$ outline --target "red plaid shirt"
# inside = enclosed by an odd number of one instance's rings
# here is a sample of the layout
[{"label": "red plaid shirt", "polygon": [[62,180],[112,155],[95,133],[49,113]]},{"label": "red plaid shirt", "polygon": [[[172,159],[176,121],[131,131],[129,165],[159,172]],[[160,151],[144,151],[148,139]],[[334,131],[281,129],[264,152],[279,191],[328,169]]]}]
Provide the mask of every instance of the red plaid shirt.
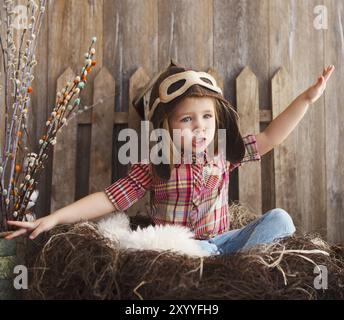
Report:
[{"label": "red plaid shirt", "polygon": [[230,172],[245,162],[260,160],[255,135],[243,136],[246,151],[243,160],[237,164],[232,164],[225,160],[223,156],[219,155],[209,160],[206,154],[204,163],[188,163],[175,164],[169,181],[164,181],[153,175],[151,165],[143,162],[139,162],[132,165],[127,176],[122,178],[105,188],[105,192],[117,211],[124,211],[141,198],[149,189],[151,196],[151,209],[150,216],[156,224],[177,224],[189,227],[194,233],[196,239],[206,239],[229,230],[228,207],[228,192]]}]

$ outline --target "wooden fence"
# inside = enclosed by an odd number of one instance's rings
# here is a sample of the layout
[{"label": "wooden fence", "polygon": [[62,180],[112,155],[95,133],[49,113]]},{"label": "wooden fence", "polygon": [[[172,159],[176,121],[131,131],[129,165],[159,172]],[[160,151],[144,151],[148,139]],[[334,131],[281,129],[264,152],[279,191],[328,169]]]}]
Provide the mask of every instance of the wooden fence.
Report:
[{"label": "wooden fence", "polygon": [[[115,101],[107,98],[109,93],[115,93],[115,80],[104,66],[94,78],[93,102],[97,105],[83,116],[82,124],[91,124],[91,135],[89,153],[89,170],[88,193],[92,193],[103,189],[125,173],[129,168],[121,165],[118,160],[118,150],[120,143],[117,139],[118,134],[121,129],[129,127],[140,133],[140,118],[133,106],[129,105],[128,112],[116,112]],[[280,113],[292,99],[289,75],[285,68],[280,68],[271,80],[272,92],[272,105],[271,110],[261,110],[259,106],[258,79],[247,65],[236,79],[237,110],[240,118],[240,126],[242,134],[259,133],[261,123],[268,123]],[[302,212],[302,201],[298,202],[297,193],[297,176],[296,159],[298,152],[296,130],[282,144],[274,149],[274,184],[276,207],[280,207],[288,211],[292,216],[297,227],[304,231],[312,231],[326,224],[326,217],[320,212]],[[84,160],[77,156],[77,145],[78,125],[77,121],[72,120],[59,136],[57,144],[54,151],[52,177],[51,212],[74,201],[76,192],[77,162]],[[262,213],[262,173],[261,162],[250,162],[239,168],[238,181],[239,201],[258,213]],[[139,67],[129,79],[129,102],[136,94],[148,82],[149,78],[143,67]],[[149,191],[146,196],[128,210],[128,214],[135,214],[139,211],[144,211],[149,202]],[[58,78],[57,85],[60,89],[66,81],[74,77],[73,71],[69,68]],[[223,81],[215,70],[211,69],[207,71],[214,76],[223,90]],[[312,214],[312,224],[307,223],[307,217]],[[322,235],[326,236],[325,229]]]},{"label": "wooden fence", "polygon": [[[343,130],[344,112],[341,89],[344,80],[343,51],[341,36],[344,1],[326,0],[322,2],[329,19],[327,29],[315,29],[314,19],[318,17],[314,9],[320,4],[315,0],[296,1],[292,0],[197,0],[56,0],[47,2],[46,16],[39,37],[36,58],[37,62],[31,103],[34,113],[30,123],[30,136],[33,143],[37,142],[45,128],[45,123],[55,99],[58,78],[66,72],[77,72],[92,37],[97,36],[96,52],[97,66],[89,76],[87,88],[82,92],[81,101],[90,106],[98,96],[107,96],[115,91],[115,99],[106,99],[92,111],[80,115],[75,120],[70,139],[66,136],[63,145],[57,143],[53,169],[50,161],[40,180],[40,195],[37,210],[38,216],[46,215],[53,209],[89,194],[105,175],[109,182],[123,176],[128,168],[117,164],[115,160],[119,145],[116,140],[119,131],[138,120],[130,105],[130,99],[139,86],[159,70],[171,58],[188,67],[206,71],[211,65],[222,76],[225,97],[237,107],[242,120],[243,133],[256,133],[265,129],[271,119],[288,106],[291,100],[311,85],[325,65],[334,64],[336,68],[323,96],[310,108],[302,121],[284,143],[263,157],[261,163],[248,164],[232,173],[230,198],[246,202],[253,208],[262,208],[262,213],[277,206],[286,209],[304,231],[315,231],[327,236],[329,240],[344,243],[344,157],[341,151],[344,147]],[[110,90],[111,81],[102,80],[106,74],[115,80]],[[103,116],[102,112],[109,113],[114,112],[113,117]],[[96,121],[104,121],[103,126],[96,125]],[[103,172],[97,177],[96,171]]]}]

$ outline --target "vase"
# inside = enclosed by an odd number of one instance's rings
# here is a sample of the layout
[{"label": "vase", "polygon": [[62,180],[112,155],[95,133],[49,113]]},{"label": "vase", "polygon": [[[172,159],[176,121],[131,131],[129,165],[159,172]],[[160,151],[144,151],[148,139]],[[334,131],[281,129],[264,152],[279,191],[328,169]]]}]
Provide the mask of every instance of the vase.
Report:
[{"label": "vase", "polygon": [[20,298],[22,294],[21,290],[16,290],[14,286],[14,278],[18,275],[13,272],[16,265],[25,265],[25,246],[26,240],[22,238],[18,238],[10,240],[7,240],[3,238],[0,238],[0,300],[15,300]]}]

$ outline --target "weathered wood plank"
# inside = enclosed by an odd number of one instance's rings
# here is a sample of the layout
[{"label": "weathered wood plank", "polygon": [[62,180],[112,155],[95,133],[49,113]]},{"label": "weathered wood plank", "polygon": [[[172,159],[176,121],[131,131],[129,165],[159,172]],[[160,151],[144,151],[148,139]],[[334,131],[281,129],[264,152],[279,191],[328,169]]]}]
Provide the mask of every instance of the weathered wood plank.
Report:
[{"label": "weathered wood plank", "polygon": [[[84,54],[87,50],[93,36],[97,36],[97,43],[95,44],[97,65],[94,69],[87,77],[87,87],[82,91],[80,96],[82,105],[91,105],[93,101],[93,88],[90,84],[93,80],[97,69],[102,67],[103,31],[103,0],[91,1],[76,0],[71,1],[65,0],[50,1],[49,14],[49,25],[55,26],[49,30],[49,67],[48,71],[49,90],[50,94],[55,91],[57,77],[69,66],[75,73],[79,74],[84,64]],[[75,194],[77,200],[88,193],[89,170],[88,163],[89,165],[91,125],[81,127],[78,133],[77,138],[77,175],[75,188],[77,191]],[[85,119],[91,118],[91,111],[79,114],[75,121],[81,124],[85,123]],[[80,159],[80,155],[88,157]]]},{"label": "weathered wood plank", "polygon": [[[135,72],[131,77],[129,81],[129,109],[128,116],[129,114],[128,123],[128,127],[132,129],[136,130],[139,138],[138,141],[138,146],[132,145],[133,148],[137,147],[138,156],[138,160],[142,160],[141,157],[141,143],[142,139],[141,134],[141,119],[139,115],[131,103],[136,96],[140,90],[142,90],[149,81],[149,77],[147,75],[144,69],[141,67],[135,71]],[[147,212],[147,207],[149,206],[150,198],[150,194],[147,192],[144,197],[128,209],[128,214],[133,215],[139,212]]]},{"label": "weathered wood plank", "polygon": [[[297,189],[296,170],[296,158],[297,138],[296,131],[293,131],[282,144],[274,148],[275,181],[276,199],[276,206],[285,210],[293,217],[294,221],[297,225],[300,225],[302,218],[299,213],[297,205],[297,199],[294,191]],[[292,87],[290,76],[285,68],[281,67],[272,79],[272,109],[273,119],[280,114],[291,101]]]},{"label": "weathered wood plank", "polygon": [[[284,105],[283,109],[304,90],[314,83],[318,73],[323,67],[323,52],[324,48],[323,33],[315,29],[313,22],[315,17],[313,10],[318,3],[314,0],[304,1],[270,1],[270,41],[271,45],[270,52],[270,66],[273,71],[283,65],[290,74],[291,88],[291,95],[289,100],[281,101]],[[316,104],[311,106],[292,134],[296,135],[296,149],[290,152],[296,152],[296,189],[290,196],[296,198],[297,206],[289,213],[294,217],[298,217],[299,223],[296,228],[303,233],[307,231],[318,232],[326,236],[326,215],[324,214],[326,205],[325,156],[320,150],[325,150],[324,105],[323,97]],[[282,145],[289,149],[283,141]]]},{"label": "weathered wood plank", "polygon": [[[323,150],[325,151],[326,161],[326,190],[321,192],[327,192],[326,205],[326,212],[321,213],[327,217],[327,236],[328,240],[339,243],[344,244],[344,160],[343,156],[344,144],[344,125],[343,127],[344,118],[343,99],[341,94],[344,81],[344,71],[343,60],[344,56],[342,32],[343,26],[344,5],[342,1],[333,1],[327,0],[323,2],[328,11],[328,30],[322,30],[324,37],[324,65],[333,64],[336,68],[329,81],[324,95],[325,109],[324,115],[325,119],[326,141],[324,150],[321,144],[317,149],[316,155],[322,155]],[[315,143],[318,141],[321,131],[316,137]],[[317,116],[322,116],[317,113]]]},{"label": "weathered wood plank", "polygon": [[[148,78],[142,77],[141,78],[142,83],[135,84],[136,88],[131,85],[130,79],[134,72],[138,67],[142,67],[147,73],[149,77],[157,71],[158,61],[158,2],[154,0],[139,1],[135,0],[129,0],[125,1],[117,0],[104,0],[104,30],[110,30],[114,31],[104,33],[104,62],[114,77],[117,84],[115,102],[116,112],[127,112],[128,116],[129,127],[138,128],[140,120],[132,107],[131,102],[135,90],[144,85]],[[116,121],[121,121],[122,124],[117,123],[114,128],[113,163],[114,161],[113,178],[118,178],[124,175],[129,166],[122,165],[118,161],[118,151],[123,142],[118,142],[117,139],[120,130],[126,127],[125,121],[119,120],[121,116],[116,116]],[[140,210],[147,212],[145,205],[148,198],[145,198],[127,210],[130,216]]]},{"label": "weathered wood plank", "polygon": [[[214,68],[220,73],[224,79],[224,91],[226,99],[236,108],[236,78],[245,66],[248,64],[259,79],[259,104],[261,107],[270,106],[270,86],[271,72],[269,66],[269,23],[267,18],[269,10],[269,0],[254,1],[244,0],[239,1],[233,0],[224,1],[222,0],[213,0],[214,41],[214,56],[213,54]],[[270,168],[272,161],[271,154],[268,154],[263,157],[261,163],[263,169],[268,168],[263,173],[263,211],[270,209],[274,204],[273,193],[274,195],[273,183],[271,180],[272,171]],[[235,200],[239,199],[238,181],[238,169],[231,174],[230,185],[230,199]]]},{"label": "weathered wood plank", "polygon": [[[57,143],[54,147],[53,156],[52,185],[51,200],[51,210],[52,212],[69,204],[74,202],[75,190],[76,166],[76,150],[77,128],[77,122],[72,120],[65,126],[61,130],[57,135]],[[75,78],[75,74],[70,67],[57,79],[57,91],[59,91],[65,86],[66,82]]]},{"label": "weathered wood plank", "polygon": [[157,31],[159,39],[158,45],[159,49],[158,56],[159,68],[163,68],[170,58],[174,58],[179,63],[187,67],[194,68],[198,70],[204,70],[213,66],[213,1],[209,0],[201,0],[197,1],[197,5],[192,1],[172,0],[159,1],[158,13],[159,15],[159,27]]},{"label": "weathered wood plank", "polygon": [[[114,107],[114,100],[106,100],[102,105],[95,107],[92,114],[92,118],[90,168],[89,192],[91,193],[99,191],[111,184],[111,178],[112,138],[113,129]],[[115,82],[112,76],[109,72],[106,67],[103,67],[94,80],[94,101],[98,101],[102,97],[108,92],[115,92]]]},{"label": "weathered wood plank", "polygon": [[[239,122],[243,137],[248,134],[255,134],[259,133],[259,120],[260,116],[259,109],[259,102],[258,81],[256,76],[249,67],[245,67],[236,80],[237,95],[237,111],[240,119]],[[261,178],[261,167],[260,162],[249,162],[239,167],[239,202],[246,206],[258,214],[262,214],[262,201]]]}]

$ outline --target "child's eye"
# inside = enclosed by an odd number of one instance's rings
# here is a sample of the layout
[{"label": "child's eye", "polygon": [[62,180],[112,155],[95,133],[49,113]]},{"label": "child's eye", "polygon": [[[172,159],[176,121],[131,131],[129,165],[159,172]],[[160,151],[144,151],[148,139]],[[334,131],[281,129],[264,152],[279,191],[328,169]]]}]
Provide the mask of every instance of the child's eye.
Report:
[{"label": "child's eye", "polygon": [[188,116],[188,117],[183,118],[179,121],[184,122],[188,122],[190,118],[191,121],[191,117]]},{"label": "child's eye", "polygon": [[205,114],[204,117],[207,118],[211,118],[212,116],[212,114]]}]

